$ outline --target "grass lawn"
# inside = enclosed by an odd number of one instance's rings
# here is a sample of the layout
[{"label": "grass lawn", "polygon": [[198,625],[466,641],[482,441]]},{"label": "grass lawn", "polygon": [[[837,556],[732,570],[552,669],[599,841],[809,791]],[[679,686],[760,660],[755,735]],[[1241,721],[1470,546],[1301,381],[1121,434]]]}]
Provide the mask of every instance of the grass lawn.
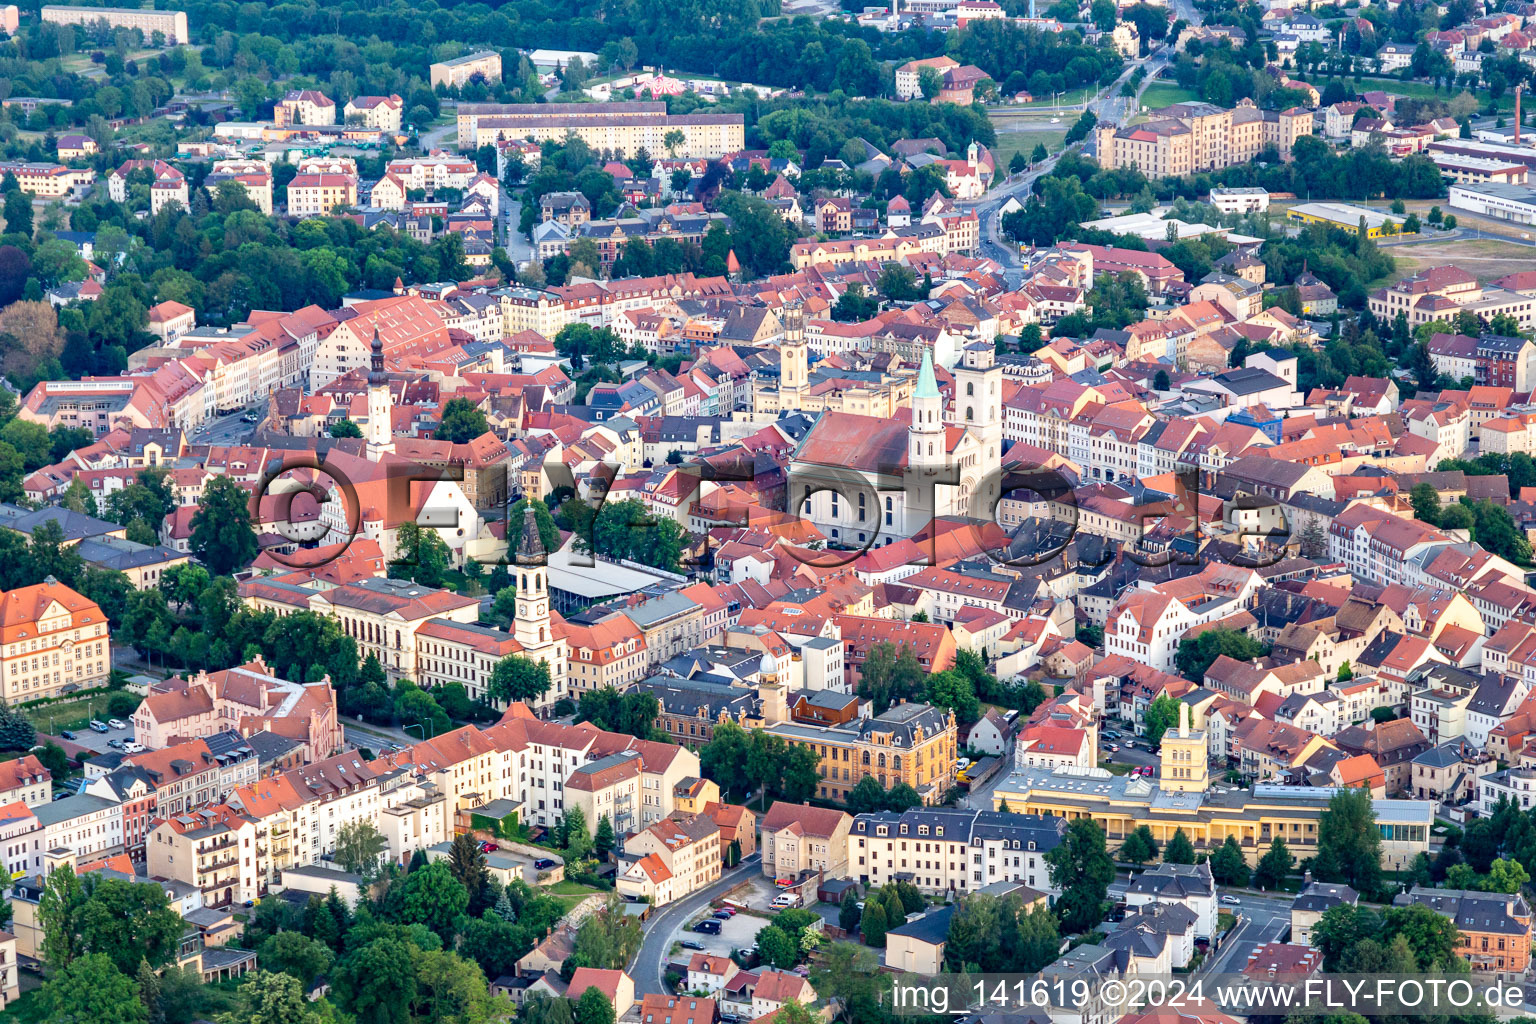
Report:
[{"label": "grass lawn", "polygon": [[107,710],[108,701],[112,695],[112,691],[103,691],[88,698],[72,701],[52,703],[21,709],[28,719],[39,732],[57,735],[60,730],[77,730],[85,728],[93,717],[103,720],[109,717]]},{"label": "grass lawn", "polygon": [[1054,98],[1048,94],[1029,103],[1004,105],[1000,109],[1004,110],[1017,108],[1028,109],[1033,109],[1074,106],[1081,106],[1097,92],[1097,88],[1090,86],[1062,93]]},{"label": "grass lawn", "polygon": [[565,880],[546,887],[544,891],[558,899],[564,905],[564,909],[567,914],[589,896],[605,894],[609,890],[603,890],[569,880]]},{"label": "grass lawn", "polygon": [[1513,242],[1484,238],[1421,242],[1388,246],[1387,250],[1395,259],[1397,268],[1391,280],[1399,280],[1429,267],[1450,264],[1458,266],[1485,282],[1511,273],[1536,269],[1536,249]]},{"label": "grass lawn", "polygon": [[22,1024],[41,1024],[44,1018],[37,999],[37,987],[23,992],[4,1009],[0,1011],[0,1022]]},{"label": "grass lawn", "polygon": [[1184,88],[1174,83],[1156,82],[1147,87],[1142,94],[1140,104],[1150,109],[1157,109],[1179,103],[1195,102],[1199,100],[1198,94],[1193,90]]},{"label": "grass lawn", "polygon": [[1066,134],[1066,123],[1064,119],[1061,131],[1011,131],[999,129],[996,134],[997,143],[993,150],[999,173],[1006,174],[1008,166],[1015,152],[1022,152],[1025,159],[1029,159],[1037,145],[1044,145],[1049,155],[1062,151]]},{"label": "grass lawn", "polygon": [[[1441,89],[1438,93],[1429,82],[1406,82],[1393,78],[1375,78],[1367,76],[1361,78],[1357,87],[1352,79],[1346,79],[1346,88],[1353,87],[1356,92],[1381,91],[1390,95],[1417,98],[1439,98],[1448,99],[1466,90],[1459,88],[1452,90]],[[1506,92],[1500,99],[1498,109],[1512,111],[1514,105],[1512,93]],[[1482,90],[1478,90],[1473,93],[1478,99],[1480,105],[1486,105],[1486,93]]]}]

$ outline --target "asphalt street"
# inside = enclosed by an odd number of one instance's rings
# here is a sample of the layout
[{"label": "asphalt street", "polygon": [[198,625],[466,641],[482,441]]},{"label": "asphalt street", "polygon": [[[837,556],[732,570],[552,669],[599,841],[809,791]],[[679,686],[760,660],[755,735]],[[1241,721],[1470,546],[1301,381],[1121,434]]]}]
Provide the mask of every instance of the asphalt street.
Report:
[{"label": "asphalt street", "polygon": [[1253,948],[1265,943],[1278,940],[1290,929],[1290,910],[1294,897],[1289,894],[1278,896],[1266,896],[1245,892],[1230,893],[1240,902],[1236,905],[1221,904],[1220,908],[1240,915],[1243,919],[1228,937],[1221,950],[1204,965],[1203,969],[1212,973],[1233,973],[1242,971]]},{"label": "asphalt street", "polygon": [[671,945],[676,940],[679,928],[712,901],[729,891],[760,870],[760,854],[754,853],[734,868],[723,873],[720,881],[654,913],[647,924],[641,946],[628,970],[635,983],[636,998],[649,994],[665,994],[664,975]]}]

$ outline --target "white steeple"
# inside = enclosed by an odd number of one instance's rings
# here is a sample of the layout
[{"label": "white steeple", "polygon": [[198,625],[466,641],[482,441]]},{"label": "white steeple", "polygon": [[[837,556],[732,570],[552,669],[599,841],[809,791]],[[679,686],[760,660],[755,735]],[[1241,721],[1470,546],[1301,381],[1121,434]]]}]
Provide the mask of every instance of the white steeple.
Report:
[{"label": "white steeple", "polygon": [[383,346],[377,327],[375,327],[371,344],[371,360],[368,378],[368,425],[366,439],[368,456],[375,460],[386,453],[392,453],[394,449],[391,412],[393,403],[388,379],[384,366]]},{"label": "white steeple", "polygon": [[944,399],[937,385],[930,351],[925,350],[911,403],[912,421],[909,431],[909,466],[941,466],[946,458],[946,436],[943,415]]}]

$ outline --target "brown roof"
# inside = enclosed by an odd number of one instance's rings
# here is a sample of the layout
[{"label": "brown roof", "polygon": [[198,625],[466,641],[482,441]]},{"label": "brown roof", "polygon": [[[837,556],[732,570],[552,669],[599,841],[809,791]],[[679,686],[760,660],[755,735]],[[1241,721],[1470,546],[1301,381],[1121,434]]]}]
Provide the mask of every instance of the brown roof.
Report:
[{"label": "brown roof", "polygon": [[845,822],[851,825],[851,818],[841,810],[777,801],[763,818],[762,831],[766,833],[794,829],[794,834],[827,837],[834,835]]}]

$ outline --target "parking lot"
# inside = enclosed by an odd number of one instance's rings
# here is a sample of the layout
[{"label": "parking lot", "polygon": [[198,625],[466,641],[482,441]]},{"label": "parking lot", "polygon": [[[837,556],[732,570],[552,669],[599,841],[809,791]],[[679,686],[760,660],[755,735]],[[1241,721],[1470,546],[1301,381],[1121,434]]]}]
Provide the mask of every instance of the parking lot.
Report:
[{"label": "parking lot", "polygon": [[[98,733],[86,727],[70,730],[73,734],[73,744],[86,748],[96,753],[106,752],[112,749],[109,745],[109,741],[115,739],[127,742],[134,739],[133,723],[125,721],[126,729],[110,729],[105,733]],[[39,734],[39,742],[43,742],[45,737]],[[101,719],[104,723],[108,719]]]},{"label": "parking lot", "polygon": [[692,941],[704,947],[703,952],[728,956],[736,949],[749,948],[754,945],[757,933],[770,922],[766,919],[751,913],[739,913],[730,919],[721,921],[721,931],[718,936],[691,931],[697,920],[710,919],[710,912],[706,912],[703,916],[690,921],[676,936],[679,941]]}]

